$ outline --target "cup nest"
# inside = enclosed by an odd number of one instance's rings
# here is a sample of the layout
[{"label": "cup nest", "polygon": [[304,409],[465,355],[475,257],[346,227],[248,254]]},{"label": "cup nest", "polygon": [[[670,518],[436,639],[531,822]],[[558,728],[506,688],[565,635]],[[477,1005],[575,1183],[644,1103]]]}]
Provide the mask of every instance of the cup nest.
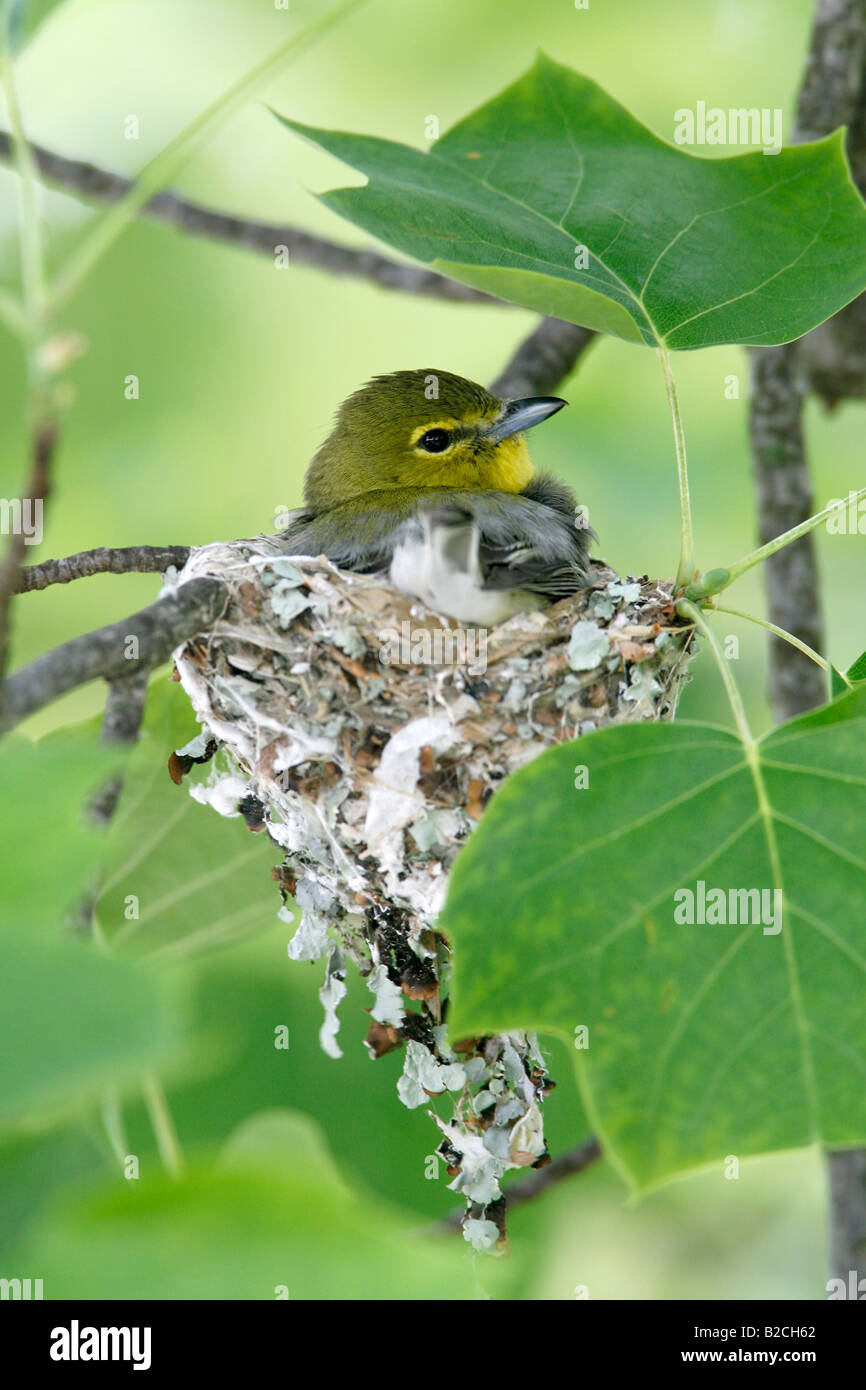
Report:
[{"label": "cup nest", "polygon": [[228,593],[227,609],[210,631],[175,652],[176,671],[204,731],[181,755],[222,750],[207,784],[193,790],[222,814],[243,816],[250,829],[264,831],[285,854],[276,875],[285,899],[293,896],[302,914],[288,953],[300,961],[327,957],[322,1043],[338,1057],[336,1006],[345,990],[346,957],[354,960],[375,996],[367,1045],[374,1056],[406,1044],[406,1065],[398,1089],[409,1106],[447,1089],[456,1101],[453,1121],[436,1120],[444,1135],[439,1151],[457,1188],[481,1211],[464,1228],[477,1245],[493,1245],[503,1235],[497,1218],[498,1180],[506,1169],[547,1161],[538,1107],[549,1085],[533,1035],[513,1034],[449,1045],[443,1025],[449,946],[435,931],[454,858],[503,780],[549,747],[610,724],[672,717],[688,660],[689,634],[674,614],[671,583],[620,577],[599,563],[591,586],[540,612],[522,613],[490,629],[460,627],[394,590],[382,576],[342,572],[325,558],[284,557],[277,536],[195,549],[177,582],[203,575],[219,578]]}]

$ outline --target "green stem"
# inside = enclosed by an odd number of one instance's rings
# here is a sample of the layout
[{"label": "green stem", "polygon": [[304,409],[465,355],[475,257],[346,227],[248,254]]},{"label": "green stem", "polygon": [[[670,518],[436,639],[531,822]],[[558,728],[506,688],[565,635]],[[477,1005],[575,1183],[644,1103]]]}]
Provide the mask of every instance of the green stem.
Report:
[{"label": "green stem", "polygon": [[162,1086],[155,1074],[148,1071],[142,1078],[143,1095],[162,1162],[168,1175],[177,1181],[182,1176],[184,1165],[182,1152],[172,1118]]},{"label": "green stem", "polygon": [[101,1107],[101,1117],[106,1136],[115,1158],[122,1171],[129,1152],[128,1141],[124,1124],[122,1108],[117,1090],[114,1086],[108,1088],[103,1096]]},{"label": "green stem", "polygon": [[37,332],[45,304],[45,290],[41,231],[38,208],[38,175],[35,162],[24,129],[12,59],[9,52],[8,44],[4,42],[0,51],[0,74],[11,130],[15,166],[19,176],[20,244],[22,282],[25,310],[32,333]]},{"label": "green stem", "polygon": [[853,493],[847,498],[838,500],[830,504],[822,510],[750,553],[734,564],[727,570],[729,577],[727,583],[731,583],[749,570],[789,544],[811,531],[832,516],[843,510],[852,503],[856,504],[866,496],[866,486]]},{"label": "green stem", "polygon": [[[765,619],[759,618],[753,615],[718,604],[712,604],[713,611],[731,615],[753,623],[795,647],[824,670],[829,671],[829,663],[813,649],[805,643],[786,630]],[[840,674],[850,689],[853,685],[841,671]]]},{"label": "green stem", "polygon": [[680,505],[681,537],[680,557],[676,580],[678,588],[690,583],[696,572],[694,541],[685,440],[677,392],[668,351],[664,346],[658,346],[657,352],[662,368],[672,419],[677,468]]},{"label": "green stem", "polygon": [[110,247],[151,198],[172,179],[205,139],[274,75],[295,52],[324,33],[367,0],[349,0],[313,22],[287,40],[228,89],[198,115],[153,158],[144,167],[127,193],[104,213],[70,256],[54,285],[52,297],[55,306],[62,304],[75,292],[94,265]]},{"label": "green stem", "polygon": [[721,675],[741,738],[747,747],[753,746],[753,740],[742,699],[728,664],[717,642],[715,635],[697,606],[689,600],[681,599],[677,604],[677,612],[692,622],[707,640],[715,658]]},{"label": "green stem", "polygon": [[39,215],[39,181],[37,168],[26,134],[18,95],[15,71],[8,40],[8,27],[10,8],[7,3],[2,10],[3,31],[0,40],[0,83],[6,103],[11,134],[15,168],[19,177],[19,247],[23,301],[20,305],[4,292],[0,298],[0,313],[10,329],[26,342],[28,351],[28,367],[31,385],[31,415],[39,415],[44,377],[39,358],[39,349],[48,332],[46,317],[46,291],[42,232]]}]

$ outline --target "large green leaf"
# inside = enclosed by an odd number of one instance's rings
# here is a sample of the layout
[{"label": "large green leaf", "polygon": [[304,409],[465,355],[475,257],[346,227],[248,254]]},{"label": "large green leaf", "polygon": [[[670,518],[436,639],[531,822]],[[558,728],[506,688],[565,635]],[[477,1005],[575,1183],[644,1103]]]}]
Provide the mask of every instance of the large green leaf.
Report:
[{"label": "large green leaf", "polygon": [[119,773],[125,753],[99,744],[96,721],[47,736],[38,743],[14,735],[0,741],[0,835],[6,863],[0,883],[0,930],[26,940],[38,936],[57,938],[65,918],[87,890],[105,841],[87,820],[83,803],[109,778]]},{"label": "large green leaf", "polygon": [[[458,280],[548,314],[635,341],[683,349],[723,343],[769,344],[793,340],[828,317],[866,288],[866,209],[849,176],[841,133],[768,156],[761,151],[724,159],[696,157],[659,139],[592,81],[542,55],[524,77],[452,128],[425,153],[394,142],[313,128],[286,119],[284,123],[369,177],[367,187],[337,190],[323,198],[327,205],[376,237]],[[589,251],[586,269],[575,264],[579,246]]]},{"label": "large green leaf", "polygon": [[[112,1184],[111,1188],[66,1203],[45,1218],[18,1258],[19,1266],[39,1270],[46,1298],[258,1299],[269,1300],[469,1299],[476,1293],[476,1276],[461,1240],[432,1242],[408,1235],[399,1213],[362,1191],[350,1190],[333,1168],[333,1160],[313,1158],[308,1141],[292,1152],[291,1129],[309,1130],[309,1124],[296,1126],[287,1116],[280,1135],[271,1121],[271,1142],[247,1139],[234,1148],[230,1164],[217,1169],[199,1162],[178,1183],[165,1179]],[[492,1260],[484,1273],[485,1283],[496,1283],[501,1274]]]},{"label": "large green leaf", "polygon": [[174,785],[167,771],[168,756],[200,733],[183,689],[162,678],[151,684],[142,735],[129,761],[123,795],[107,837],[102,864],[102,889],[95,912],[101,929],[117,948],[174,958],[232,943],[256,930],[273,924],[280,907],[280,897],[269,871],[281,856],[264,835],[250,833],[241,817],[226,819],[192,798],[189,785],[211,776],[211,764],[196,770],[180,785]]},{"label": "large green leaf", "polygon": [[[687,1169],[741,1155],[810,1144],[846,1145],[866,1142],[866,688],[861,688],[747,746],[735,734],[701,723],[619,725],[543,754],[497,793],[455,867],[441,928],[455,943],[455,1001],[449,1021],[453,1037],[520,1027],[546,1027],[580,1042],[576,1029],[588,1027],[589,1047],[573,1051],[587,1108],[612,1156],[635,1186],[646,1188]],[[783,926],[776,935],[757,925],[677,924],[678,891],[699,892],[699,879],[706,890],[781,889]]]},{"label": "large green leaf", "polygon": [[5,935],[0,941],[0,976],[4,998],[0,1015],[0,1115],[11,1120],[32,1109],[71,1103],[96,1094],[107,1083],[130,1081],[144,1067],[163,1061],[181,1039],[181,1023],[174,999],[175,983],[157,977],[141,964],[111,959],[92,945],[81,943],[14,940]]}]

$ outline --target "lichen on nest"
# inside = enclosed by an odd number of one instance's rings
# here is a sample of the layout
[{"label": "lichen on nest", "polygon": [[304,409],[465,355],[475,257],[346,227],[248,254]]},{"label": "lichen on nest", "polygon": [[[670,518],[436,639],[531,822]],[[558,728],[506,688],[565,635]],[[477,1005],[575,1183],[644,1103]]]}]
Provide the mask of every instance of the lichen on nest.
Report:
[{"label": "lichen on nest", "polygon": [[[338,1057],[336,1007],[345,991],[346,958],[358,966],[374,996],[368,1046],[374,1057],[405,1044],[407,1060],[398,1090],[410,1107],[448,1090],[456,1103],[440,1147],[455,1188],[484,1210],[497,1202],[502,1172],[546,1160],[539,1106],[549,1085],[535,1039],[522,1033],[449,1045],[445,1028],[448,946],[434,930],[454,859],[498,785],[547,747],[615,722],[671,717],[685,670],[689,636],[674,614],[670,583],[627,579],[598,564],[593,585],[541,612],[524,613],[490,630],[459,627],[394,590],[381,575],[346,574],[324,558],[283,557],[277,537],[197,548],[176,583],[204,574],[220,578],[230,595],[224,615],[207,635],[175,652],[176,670],[204,731],[189,755],[218,747],[224,755],[196,796],[268,835],[285,853],[277,875],[285,898],[294,897],[302,916],[288,951],[295,961],[327,957],[322,1043]],[[500,1230],[483,1216],[466,1224],[466,1235],[480,1245],[495,1243]]]}]

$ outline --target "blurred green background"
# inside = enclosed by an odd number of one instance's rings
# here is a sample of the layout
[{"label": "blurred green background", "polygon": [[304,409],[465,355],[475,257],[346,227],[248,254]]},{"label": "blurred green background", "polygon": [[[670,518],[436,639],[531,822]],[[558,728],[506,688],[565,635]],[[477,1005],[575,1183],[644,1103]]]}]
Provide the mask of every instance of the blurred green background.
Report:
[{"label": "blurred green background", "polygon": [[[269,259],[140,223],[128,230],[65,311],[64,324],[84,335],[88,350],[70,372],[76,395],[67,413],[43,547],[29,561],[100,545],[203,542],[271,530],[278,509],[299,504],[304,469],[341,399],[370,375],[403,367],[439,366],[482,381],[491,379],[535,320],[521,310],[438,304],[300,268],[278,271]],[[539,47],[597,80],[662,136],[670,139],[676,107],[708,105],[783,107],[788,138],[812,10],[809,0],[666,0],[663,6],[616,0],[577,11],[569,0],[440,0],[434,7],[373,0],[306,53],[199,153],[173,187],[192,198],[239,215],[286,222],[356,245],[362,238],[316,202],[315,192],[354,181],[354,175],[280,128],[265,106],[314,124],[368,132],[423,146],[426,118],[437,115],[442,130],[523,72]],[[355,980],[342,1007],[344,1059],[332,1062],[318,1050],[320,968],[288,964],[285,926],[263,913],[262,935],[191,966],[195,1016],[214,1041],[211,1062],[167,1087],[183,1148],[202,1151],[223,1141],[235,1124],[262,1107],[292,1105],[317,1119],[344,1168],[421,1220],[448,1211],[455,1199],[423,1172],[436,1141],[430,1120],[397,1104],[398,1057],[371,1064],[361,1045],[369,996]],[[615,1173],[602,1165],[512,1216],[516,1289],[521,1297],[568,1299],[577,1284],[604,1298],[820,1297],[824,1286],[824,1178],[816,1152],[743,1163],[739,1182],[716,1172],[694,1176],[631,1206]],[[19,81],[29,135],[52,149],[132,174],[203,106],[291,32],[328,7],[312,0],[293,0],[288,13],[267,0],[69,0],[51,19],[20,62]],[[602,555],[622,572],[670,575],[676,563],[678,525],[670,424],[655,354],[611,340],[596,344],[562,391],[572,404],[533,438],[534,459],[569,480],[589,509]],[[690,458],[699,561],[705,568],[730,561],[753,546],[755,526],[747,435],[748,366],[745,352],[729,347],[675,358]],[[70,1121],[8,1151],[0,1236],[24,1239],[44,1200],[103,1179],[111,1167],[89,1124]],[[21,598],[15,609],[14,663],[153,600],[158,581],[146,576],[100,577]],[[866,646],[861,540],[817,533],[831,656],[843,668]],[[864,484],[862,407],[846,404],[829,417],[810,404],[806,423],[818,505]],[[0,330],[0,494],[14,496],[24,475],[20,346]],[[551,1041],[551,1069],[560,1083],[546,1114],[553,1153],[579,1140],[586,1129],[564,1047]],[[741,644],[736,670],[757,729],[768,727],[763,636],[729,620]],[[51,263],[58,265],[94,212],[72,198],[46,191],[42,203]],[[681,716],[729,721],[717,677],[703,657],[681,703]],[[15,180],[0,168],[0,282],[12,286],[17,276]],[[97,685],[73,693],[24,726],[32,736],[91,715],[102,706]],[[158,1166],[147,1121],[134,1098],[130,1103],[130,1141],[151,1172]],[[760,574],[740,582],[735,605],[763,613]],[[272,1030],[282,1022],[292,1029],[289,1053],[274,1051]],[[128,374],[140,378],[140,400],[123,397]],[[739,376],[740,399],[725,399],[726,377]],[[138,117],[140,139],[123,137],[127,117]]]}]

